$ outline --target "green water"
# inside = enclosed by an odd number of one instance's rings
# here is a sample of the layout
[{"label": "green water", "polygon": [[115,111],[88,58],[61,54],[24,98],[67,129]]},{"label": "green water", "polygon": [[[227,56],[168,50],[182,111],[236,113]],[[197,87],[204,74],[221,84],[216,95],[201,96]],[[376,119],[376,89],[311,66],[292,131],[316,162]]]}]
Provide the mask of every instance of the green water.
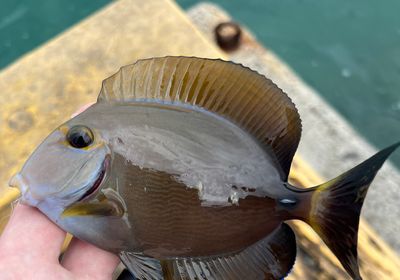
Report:
[{"label": "green water", "polygon": [[[331,104],[364,136],[373,144],[379,148],[400,140],[400,0],[375,1],[365,0],[271,0],[236,1],[219,0],[215,1],[226,10],[238,21],[248,26],[263,44],[274,51],[284,60],[308,83],[319,91],[323,98]],[[64,1],[58,0],[26,1],[2,0],[0,12],[0,67],[6,66],[21,55],[45,41],[110,1],[94,1],[84,0]],[[178,3],[186,9],[199,1],[179,0]],[[396,153],[391,159],[400,167],[400,153]]]},{"label": "green water", "polygon": [[36,47],[92,13],[101,7],[110,2],[109,0],[42,0],[0,0],[0,68],[4,67],[25,53]]}]

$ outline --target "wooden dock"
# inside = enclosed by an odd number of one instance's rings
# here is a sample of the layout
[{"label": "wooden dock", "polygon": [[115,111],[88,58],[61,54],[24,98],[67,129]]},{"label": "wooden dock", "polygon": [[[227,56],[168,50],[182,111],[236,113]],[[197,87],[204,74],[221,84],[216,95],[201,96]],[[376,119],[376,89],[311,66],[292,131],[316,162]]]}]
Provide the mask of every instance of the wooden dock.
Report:
[{"label": "wooden dock", "polygon": [[[23,163],[36,146],[57,126],[68,119],[76,109],[87,103],[95,101],[103,79],[117,71],[120,66],[132,63],[140,58],[169,55],[185,55],[205,57],[228,57],[222,53],[197,30],[183,12],[172,2],[168,0],[141,1],[136,0],[120,0],[113,3],[20,59],[0,73],[0,148],[0,232],[10,212],[10,204],[19,194],[14,190],[7,188],[8,179],[22,167]],[[288,279],[349,279],[336,259],[319,238],[307,225],[300,223],[293,223],[298,238],[299,252],[295,267]],[[400,279],[400,262],[398,257],[374,232],[362,219],[359,236],[359,251],[361,267],[361,273],[365,279]],[[297,155],[292,168],[291,178],[297,185],[311,186],[322,181],[320,177]]]}]

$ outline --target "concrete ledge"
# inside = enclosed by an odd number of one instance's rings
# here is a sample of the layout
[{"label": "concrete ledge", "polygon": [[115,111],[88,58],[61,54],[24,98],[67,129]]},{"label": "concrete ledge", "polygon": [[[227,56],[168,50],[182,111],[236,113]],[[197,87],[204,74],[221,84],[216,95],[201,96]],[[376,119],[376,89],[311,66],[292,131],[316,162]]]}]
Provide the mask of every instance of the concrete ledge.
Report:
[{"label": "concrete ledge", "polygon": [[[238,50],[226,54],[232,60],[246,65],[256,70],[272,80],[287,93],[296,105],[302,118],[303,130],[298,152],[306,162],[310,164],[314,170],[324,178],[319,183],[335,177],[353,167],[374,154],[378,151],[368,143],[328,104],[321,98],[317,92],[300,79],[297,74],[271,51],[256,42],[255,36],[246,29],[241,46]],[[400,172],[388,161],[379,172],[370,189],[364,205],[362,215],[372,226],[396,251],[400,254],[400,239],[398,235],[400,227]],[[210,4],[199,4],[187,11],[188,15],[196,25],[210,41],[214,41],[214,28],[220,23],[231,19],[227,13],[217,6]]]},{"label": "concrete ledge", "polygon": [[[244,28],[241,44],[237,50],[225,53],[230,59],[248,66],[256,70],[272,80],[291,97],[299,110],[303,123],[303,133],[299,149],[292,166],[290,179],[296,184],[306,187],[317,185],[346,171],[370,156],[377,152],[363,138],[358,135],[340,115],[319,96],[317,92],[307,85],[281,60],[272,52],[257,42],[254,35]],[[400,279],[400,261],[395,252],[382,240],[378,237],[375,230],[379,232],[390,245],[398,250],[400,241],[396,232],[400,227],[400,222],[397,218],[399,211],[398,199],[400,195],[400,191],[396,182],[400,182],[399,172],[388,161],[379,173],[370,190],[363,211],[363,217],[372,222],[373,230],[363,218],[360,222],[359,237],[359,253],[362,276],[366,279]],[[297,261],[294,270],[288,279],[347,279],[348,275],[337,269],[340,265],[332,254],[313,231],[302,223],[295,223],[296,232],[298,239],[300,257]],[[215,42],[214,29],[219,23],[232,20],[228,14],[216,5],[205,3],[201,3],[186,11],[193,22],[211,42]]]}]

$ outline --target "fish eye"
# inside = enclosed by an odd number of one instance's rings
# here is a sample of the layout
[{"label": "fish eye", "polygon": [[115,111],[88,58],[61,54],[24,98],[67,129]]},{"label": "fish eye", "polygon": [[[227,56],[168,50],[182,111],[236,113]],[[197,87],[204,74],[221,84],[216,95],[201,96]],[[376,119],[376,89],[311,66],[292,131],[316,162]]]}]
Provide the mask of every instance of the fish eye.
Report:
[{"label": "fish eye", "polygon": [[94,140],[94,136],[92,131],[87,127],[82,125],[77,125],[70,128],[66,136],[66,138],[69,143],[72,147],[78,148],[78,149],[87,147],[92,144]]}]

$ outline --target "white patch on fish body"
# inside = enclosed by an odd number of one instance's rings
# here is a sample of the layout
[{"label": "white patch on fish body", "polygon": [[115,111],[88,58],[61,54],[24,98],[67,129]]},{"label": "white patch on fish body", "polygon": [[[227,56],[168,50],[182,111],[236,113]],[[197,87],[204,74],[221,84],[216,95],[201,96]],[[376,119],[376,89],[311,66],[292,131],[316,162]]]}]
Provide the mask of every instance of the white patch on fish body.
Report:
[{"label": "white patch on fish body", "polygon": [[202,198],[203,192],[203,186],[201,181],[199,181],[197,187],[196,187],[198,190],[200,198],[201,196]]},{"label": "white patch on fish body", "polygon": [[[221,118],[217,118],[213,114],[193,111],[165,109],[156,105],[154,107],[148,106],[116,106],[107,112],[103,112],[97,121],[102,122],[102,117],[108,124],[106,128],[101,127],[103,136],[109,139],[114,152],[124,156],[130,163],[142,168],[146,168],[164,172],[174,175],[176,179],[189,187],[198,189],[200,198],[204,205],[228,205],[232,203],[236,204],[240,198],[246,197],[250,193],[241,189],[241,187],[251,188],[256,190],[250,194],[262,196],[272,193],[271,187],[281,183],[279,173],[269,156],[250,135],[235,125]],[[121,116],[130,112],[132,114],[126,122]],[[118,139],[123,139],[123,144],[119,143]],[[235,191],[234,200],[230,199]],[[236,187],[233,191],[232,187]]]},{"label": "white patch on fish body", "polygon": [[232,191],[231,195],[230,196],[230,201],[233,205],[234,204],[238,205],[239,197],[239,195],[237,191]]}]

